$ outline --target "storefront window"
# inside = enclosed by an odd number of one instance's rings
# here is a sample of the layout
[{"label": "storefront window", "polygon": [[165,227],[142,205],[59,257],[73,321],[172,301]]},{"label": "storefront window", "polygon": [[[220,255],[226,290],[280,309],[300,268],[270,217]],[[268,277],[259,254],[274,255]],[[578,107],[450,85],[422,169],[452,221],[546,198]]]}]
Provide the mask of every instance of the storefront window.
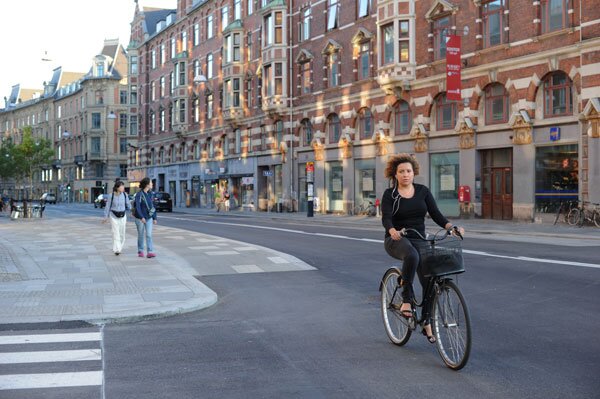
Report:
[{"label": "storefront window", "polygon": [[254,176],[250,176],[246,177],[241,177],[241,202],[242,206],[246,207],[251,210],[254,210]]},{"label": "storefront window", "polygon": [[364,160],[355,160],[355,194],[354,207],[359,206],[366,201],[370,201],[374,203],[376,198],[375,185],[375,159],[366,159]]},{"label": "storefront window", "polygon": [[344,212],[343,201],[343,169],[342,162],[335,162],[328,162],[326,172],[328,206],[326,211],[331,212]]},{"label": "storefront window", "polygon": [[459,178],[459,152],[450,152],[452,153],[432,154],[430,160],[431,176],[430,189],[439,209],[446,217],[459,216],[458,190]]},{"label": "storefront window", "polygon": [[299,195],[298,212],[307,212],[307,191],[306,168],[306,163],[298,163],[298,187]]},{"label": "storefront window", "polygon": [[579,169],[578,150],[577,144],[564,145],[536,147],[536,183],[535,204],[537,212],[547,212],[552,213],[556,211],[561,201],[570,201],[578,199],[578,173]]}]

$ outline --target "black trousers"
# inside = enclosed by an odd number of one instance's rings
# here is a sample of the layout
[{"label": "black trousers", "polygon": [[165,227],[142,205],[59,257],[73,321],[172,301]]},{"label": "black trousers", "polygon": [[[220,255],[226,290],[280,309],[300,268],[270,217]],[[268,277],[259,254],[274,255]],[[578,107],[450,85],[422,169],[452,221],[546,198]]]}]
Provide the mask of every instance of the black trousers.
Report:
[{"label": "black trousers", "polygon": [[[410,302],[414,298],[413,283],[415,273],[417,274],[424,293],[427,287],[428,279],[423,276],[420,264],[420,257],[417,248],[426,244],[419,239],[412,239],[405,237],[397,241],[389,237],[385,237],[384,246],[387,253],[392,257],[403,261],[402,270],[403,289],[402,294],[403,302]],[[431,304],[428,298],[423,298],[423,320],[429,320]]]}]

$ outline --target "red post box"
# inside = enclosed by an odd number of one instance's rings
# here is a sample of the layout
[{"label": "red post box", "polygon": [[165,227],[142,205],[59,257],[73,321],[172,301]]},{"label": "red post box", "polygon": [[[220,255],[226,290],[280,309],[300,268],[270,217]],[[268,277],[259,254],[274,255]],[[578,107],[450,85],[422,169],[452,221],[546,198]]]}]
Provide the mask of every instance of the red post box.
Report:
[{"label": "red post box", "polygon": [[461,185],[459,186],[458,195],[458,201],[462,203],[465,202],[471,202],[470,193],[470,187],[465,185]]}]

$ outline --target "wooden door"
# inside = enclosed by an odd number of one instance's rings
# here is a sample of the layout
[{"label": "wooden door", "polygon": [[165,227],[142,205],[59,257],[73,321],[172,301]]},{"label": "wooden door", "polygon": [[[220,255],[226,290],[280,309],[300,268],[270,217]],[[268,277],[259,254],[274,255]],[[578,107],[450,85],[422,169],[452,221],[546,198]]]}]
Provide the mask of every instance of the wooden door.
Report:
[{"label": "wooden door", "polygon": [[492,177],[490,169],[484,171],[482,175],[483,179],[482,184],[482,217],[487,219],[492,218]]},{"label": "wooden door", "polygon": [[512,220],[513,191],[512,178],[512,168],[504,168],[503,173],[503,188],[504,186],[502,202],[503,206],[502,218],[505,220]]},{"label": "wooden door", "polygon": [[512,184],[512,168],[492,168],[491,178],[492,188],[491,213],[492,219],[501,220],[512,220],[512,195],[513,191]]}]

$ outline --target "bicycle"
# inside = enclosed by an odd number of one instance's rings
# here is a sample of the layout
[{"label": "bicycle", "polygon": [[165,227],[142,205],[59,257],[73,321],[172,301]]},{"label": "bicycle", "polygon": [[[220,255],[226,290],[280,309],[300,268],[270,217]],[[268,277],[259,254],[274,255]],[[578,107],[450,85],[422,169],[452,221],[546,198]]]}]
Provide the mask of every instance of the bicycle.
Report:
[{"label": "bicycle", "polygon": [[[596,227],[600,228],[600,211],[597,209],[600,204],[596,203],[592,203],[584,201],[579,201],[581,204],[581,206],[573,207],[569,212],[567,219],[570,225],[576,225],[582,227],[586,221],[593,222],[596,226]],[[586,204],[594,206],[592,210],[586,209]]]},{"label": "bicycle", "polygon": [[568,224],[568,215],[571,210],[576,206],[576,201],[570,200],[568,201],[560,201],[560,204],[558,208],[554,222],[555,226],[558,222],[562,213],[564,221],[564,222]]},{"label": "bicycle", "polygon": [[406,236],[407,231],[414,231],[425,244],[419,245],[420,261],[424,276],[428,278],[428,282],[423,292],[421,302],[417,302],[414,297],[412,307],[412,317],[407,318],[400,313],[402,303],[401,290],[401,271],[396,267],[389,268],[385,273],[380,284],[382,317],[387,335],[391,342],[399,346],[405,345],[418,325],[424,328],[425,322],[422,312],[420,318],[416,308],[423,308],[426,299],[431,305],[431,326],[438,352],[446,366],[454,370],[460,370],[468,363],[471,347],[471,326],[469,312],[464,297],[451,276],[465,271],[461,245],[462,237],[455,226],[452,231],[461,239],[451,239],[443,242],[451,233],[447,232],[440,239],[439,231],[430,238],[426,238],[414,229],[403,229],[402,235]]},{"label": "bicycle", "polygon": [[360,215],[375,216],[376,214],[376,209],[372,201],[364,201],[361,205],[355,206],[352,210],[352,215],[357,216],[355,215]]}]

